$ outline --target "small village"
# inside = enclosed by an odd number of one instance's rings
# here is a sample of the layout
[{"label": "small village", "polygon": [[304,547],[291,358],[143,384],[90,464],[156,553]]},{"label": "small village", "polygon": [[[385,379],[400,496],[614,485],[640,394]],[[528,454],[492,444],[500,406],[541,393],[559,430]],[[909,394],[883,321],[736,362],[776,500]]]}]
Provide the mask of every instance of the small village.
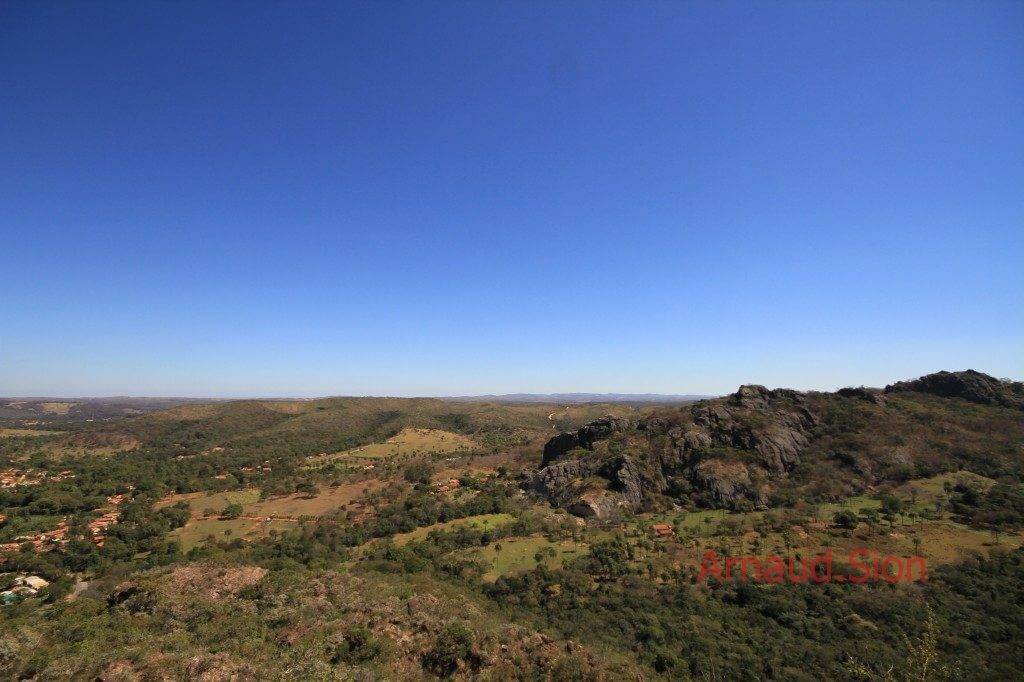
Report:
[{"label": "small village", "polygon": [[[12,542],[0,543],[0,553],[11,552],[16,552],[26,543],[30,543],[37,552],[49,551],[55,547],[62,547],[67,544],[70,529],[68,520],[65,516],[53,529],[36,533],[17,536]],[[106,497],[106,503],[114,508],[105,512],[97,518],[90,521],[87,525],[92,541],[100,548],[104,545],[106,537],[105,533],[107,528],[116,523],[120,518],[121,512],[117,509],[127,498],[127,492]],[[6,522],[6,517],[2,517],[0,522]]]},{"label": "small village", "polygon": [[25,471],[13,468],[9,468],[0,472],[0,488],[12,488],[20,486],[27,486],[38,485],[48,481],[54,482],[74,478],[74,473],[68,470],[61,471],[56,474],[50,475],[46,472],[41,470],[35,470]]}]

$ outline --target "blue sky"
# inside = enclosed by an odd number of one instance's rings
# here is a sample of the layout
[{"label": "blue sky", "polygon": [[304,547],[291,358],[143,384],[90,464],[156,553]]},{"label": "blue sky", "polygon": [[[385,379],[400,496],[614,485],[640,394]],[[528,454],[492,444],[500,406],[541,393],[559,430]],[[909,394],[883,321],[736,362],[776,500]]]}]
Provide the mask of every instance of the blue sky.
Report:
[{"label": "blue sky", "polygon": [[0,15],[0,395],[433,395],[523,391],[726,392],[745,382],[819,389],[888,382],[940,369],[976,368],[1000,376],[1024,376],[1024,4],[1015,2],[471,3],[120,3],[4,2]]}]

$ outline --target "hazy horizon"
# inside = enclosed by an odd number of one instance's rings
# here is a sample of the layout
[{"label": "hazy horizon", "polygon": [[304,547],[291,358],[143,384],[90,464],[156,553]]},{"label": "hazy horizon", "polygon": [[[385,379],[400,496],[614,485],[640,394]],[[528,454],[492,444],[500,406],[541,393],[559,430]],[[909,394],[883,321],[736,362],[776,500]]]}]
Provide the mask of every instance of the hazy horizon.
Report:
[{"label": "hazy horizon", "polygon": [[[802,391],[832,392],[845,387],[857,387],[882,388],[898,381],[914,379],[933,372],[929,371],[919,374],[894,377],[882,382],[850,382],[824,386],[799,386],[787,384],[772,384],[754,380],[743,381],[725,390],[711,391],[676,390],[672,391],[600,390],[553,390],[545,391],[519,390],[437,394],[420,393],[342,392],[306,393],[301,391],[274,393],[122,393],[88,394],[0,393],[0,398],[22,400],[55,398],[67,400],[142,399],[235,400],[255,399],[274,400],[311,400],[331,398],[372,397],[459,399],[489,398],[498,399],[517,396],[645,396],[668,398],[706,398],[722,396],[734,392],[739,386],[751,384],[764,385],[771,389],[786,388]],[[982,368],[937,368],[933,371],[958,371],[971,369],[1004,379],[1021,381],[1024,377],[993,374]]]},{"label": "hazy horizon", "polygon": [[320,395],[286,394],[272,395],[268,394],[236,395],[114,395],[0,395],[0,399],[25,400],[43,400],[48,399],[71,400],[150,400],[171,399],[194,400],[314,400],[336,398],[417,398],[452,400],[490,399],[500,399],[513,396],[645,396],[668,398],[695,398],[718,397],[707,394],[673,393],[597,392],[559,392],[548,393],[518,392],[496,394],[488,393],[465,395],[403,395],[381,394],[328,394]]}]

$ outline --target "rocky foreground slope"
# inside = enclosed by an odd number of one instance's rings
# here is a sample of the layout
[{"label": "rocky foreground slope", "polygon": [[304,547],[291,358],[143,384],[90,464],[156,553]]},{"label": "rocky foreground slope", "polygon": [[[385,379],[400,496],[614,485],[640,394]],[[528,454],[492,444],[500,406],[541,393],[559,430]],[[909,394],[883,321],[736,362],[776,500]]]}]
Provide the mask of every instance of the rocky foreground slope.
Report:
[{"label": "rocky foreground slope", "polygon": [[[747,384],[730,396],[680,408],[660,410],[638,419],[604,418],[553,438],[544,447],[542,466],[526,486],[535,495],[581,516],[607,517],[619,509],[638,511],[678,504],[730,508],[765,508],[774,497],[813,479],[818,490],[828,487],[822,481],[843,482],[845,494],[893,479],[956,467],[953,455],[940,441],[925,436],[912,446],[905,442],[921,423],[921,409],[935,411],[938,417],[952,419],[952,427],[982,436],[977,415],[960,425],[953,404],[935,403],[933,396],[1000,408],[1020,409],[1024,403],[1021,383],[1005,382],[973,370],[961,372],[942,372],[879,389],[852,388],[833,393],[807,393]],[[1024,418],[1000,413],[996,416],[1017,426],[1024,426]]]}]

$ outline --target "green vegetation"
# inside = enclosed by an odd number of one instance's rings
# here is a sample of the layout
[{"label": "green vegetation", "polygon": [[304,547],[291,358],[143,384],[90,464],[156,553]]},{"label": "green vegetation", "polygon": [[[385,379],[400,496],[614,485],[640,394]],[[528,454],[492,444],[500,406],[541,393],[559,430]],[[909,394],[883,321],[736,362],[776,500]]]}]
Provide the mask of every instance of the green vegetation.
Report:
[{"label": "green vegetation", "polygon": [[[821,417],[792,471],[767,481],[773,492],[764,505],[728,505],[696,488],[676,468],[648,469],[646,463],[673,451],[668,425],[690,425],[688,408],[651,407],[643,414],[665,419],[666,434],[620,436],[572,455],[634,461],[645,504],[583,521],[539,499],[531,482],[556,415],[572,428],[607,412],[636,415],[636,409],[619,406],[526,406],[390,399],[344,399],[196,404],[98,423],[59,416],[60,432],[14,433],[0,437],[0,468],[31,473],[30,484],[0,488],[0,541],[5,542],[0,587],[13,588],[20,577],[40,576],[52,584],[0,608],[0,674],[10,679],[432,679],[989,679],[1010,679],[1023,667],[1024,564],[1023,417],[1013,410],[907,393],[888,397],[886,406],[824,394],[807,397]],[[831,549],[842,573],[847,553],[857,546],[896,556],[926,556],[929,581],[922,584],[764,584],[696,579],[703,554],[806,556]],[[588,471],[568,485],[601,484],[614,493],[623,485],[600,471]],[[695,456],[757,460],[741,447],[714,447]],[[768,428],[771,419],[752,413],[737,428]],[[654,493],[658,475],[673,483]],[[34,542],[45,531],[60,538]]]},{"label": "green vegetation", "polygon": [[412,541],[423,541],[431,532],[440,531],[449,531],[461,527],[468,527],[485,531],[501,527],[514,519],[513,515],[506,513],[480,515],[421,527],[407,533],[399,533],[393,536],[393,541],[398,545],[402,545]]},{"label": "green vegetation", "polygon": [[569,540],[552,541],[544,537],[528,536],[500,540],[474,552],[471,558],[477,558],[490,568],[483,575],[485,580],[492,581],[502,576],[511,575],[533,569],[539,565],[543,565],[549,568],[559,568],[564,563],[586,552],[586,546]]}]

